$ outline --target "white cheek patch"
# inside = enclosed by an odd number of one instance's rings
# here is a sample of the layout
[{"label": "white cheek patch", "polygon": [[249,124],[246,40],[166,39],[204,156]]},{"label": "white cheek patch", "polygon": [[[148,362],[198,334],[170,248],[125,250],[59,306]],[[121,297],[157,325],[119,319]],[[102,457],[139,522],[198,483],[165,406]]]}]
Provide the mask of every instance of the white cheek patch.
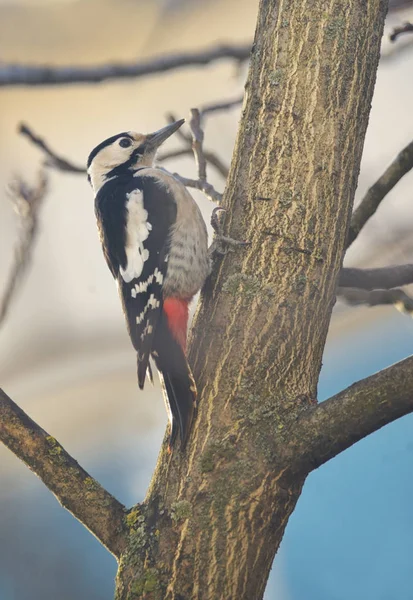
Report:
[{"label": "white cheek patch", "polygon": [[158,308],[160,305],[160,301],[155,298],[154,294],[151,294],[146,305],[143,310],[136,318],[136,323],[139,325],[143,320],[148,310]]},{"label": "white cheek patch", "polygon": [[126,252],[127,264],[125,270],[120,266],[120,273],[123,279],[127,283],[140,276],[144,263],[149,257],[149,251],[143,247],[143,243],[147,238],[153,226],[147,221],[148,213],[144,208],[143,199],[143,192],[140,190],[135,190],[127,194],[127,202],[126,206],[127,210],[126,241]]}]

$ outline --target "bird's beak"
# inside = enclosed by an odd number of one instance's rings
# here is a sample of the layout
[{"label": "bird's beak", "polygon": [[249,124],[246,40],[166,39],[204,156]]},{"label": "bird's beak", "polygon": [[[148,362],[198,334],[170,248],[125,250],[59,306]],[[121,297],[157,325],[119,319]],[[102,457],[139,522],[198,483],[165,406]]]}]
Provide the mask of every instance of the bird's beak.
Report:
[{"label": "bird's beak", "polygon": [[167,139],[181,127],[185,121],[185,119],[181,119],[174,122],[153,133],[148,134],[146,137],[146,146],[149,146],[151,150],[155,150]]}]

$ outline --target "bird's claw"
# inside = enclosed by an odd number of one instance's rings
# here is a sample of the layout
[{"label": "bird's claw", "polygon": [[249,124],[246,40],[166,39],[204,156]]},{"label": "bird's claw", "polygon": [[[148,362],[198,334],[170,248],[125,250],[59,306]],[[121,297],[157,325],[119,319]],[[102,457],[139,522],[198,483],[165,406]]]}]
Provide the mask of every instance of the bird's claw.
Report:
[{"label": "bird's claw", "polygon": [[222,215],[227,212],[225,208],[217,207],[212,211],[211,220],[211,225],[215,232],[215,235],[212,243],[209,249],[209,254],[211,258],[215,254],[224,255],[230,252],[234,252],[236,247],[248,246],[251,242],[236,240],[230,237],[223,235],[223,223],[221,218],[220,220],[220,213]]}]

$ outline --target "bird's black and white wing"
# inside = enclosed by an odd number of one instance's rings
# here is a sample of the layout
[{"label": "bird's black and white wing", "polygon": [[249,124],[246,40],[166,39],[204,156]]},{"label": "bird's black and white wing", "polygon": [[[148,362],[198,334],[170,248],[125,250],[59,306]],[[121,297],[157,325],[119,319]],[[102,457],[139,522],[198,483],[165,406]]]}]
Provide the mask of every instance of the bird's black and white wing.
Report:
[{"label": "bird's black and white wing", "polygon": [[[133,344],[138,354],[138,387],[143,388],[156,328],[162,313],[162,287],[167,272],[170,230],[176,219],[176,204],[165,186],[152,177],[144,176],[135,176],[131,182],[130,178],[123,186],[118,180],[112,187],[110,180],[96,197],[96,210],[104,253],[110,269],[117,280],[130,335]],[[118,210],[123,202],[124,210]],[[119,213],[123,222],[119,222]]]}]

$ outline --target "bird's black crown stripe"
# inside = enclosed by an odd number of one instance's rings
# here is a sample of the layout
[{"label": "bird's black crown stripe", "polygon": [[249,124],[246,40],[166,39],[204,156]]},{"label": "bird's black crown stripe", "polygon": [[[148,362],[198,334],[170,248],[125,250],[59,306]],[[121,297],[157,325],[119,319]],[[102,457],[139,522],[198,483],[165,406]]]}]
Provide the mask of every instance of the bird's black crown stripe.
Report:
[{"label": "bird's black crown stripe", "polygon": [[88,158],[87,164],[87,168],[89,168],[93,160],[100,151],[107,146],[111,145],[113,142],[122,137],[127,137],[133,140],[132,136],[126,132],[122,132],[107,139],[102,142],[97,146],[93,149]]}]

